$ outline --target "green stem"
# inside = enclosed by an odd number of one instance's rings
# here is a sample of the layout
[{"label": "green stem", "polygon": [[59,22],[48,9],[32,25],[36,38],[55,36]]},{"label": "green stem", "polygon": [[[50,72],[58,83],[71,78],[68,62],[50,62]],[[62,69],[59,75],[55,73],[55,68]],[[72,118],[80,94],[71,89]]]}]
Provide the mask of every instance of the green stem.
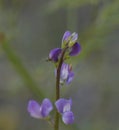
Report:
[{"label": "green stem", "polygon": [[[67,47],[63,49],[65,50],[62,51],[61,57],[59,61],[59,63],[57,69],[56,83],[56,102],[60,97],[60,75],[61,69],[64,59],[64,57]],[[59,114],[57,110],[56,111],[55,119],[54,130],[59,130]]]},{"label": "green stem", "polygon": [[6,40],[2,40],[4,41],[0,41],[2,45],[2,49],[3,49],[7,56],[7,57],[14,67],[18,73],[22,78],[24,82],[30,91],[34,93],[34,95],[41,99],[41,98],[45,97],[44,96],[41,91],[38,87],[34,80],[33,79],[30,75],[29,73],[23,65],[21,61],[18,56],[14,53],[12,49],[8,43],[8,41]]}]

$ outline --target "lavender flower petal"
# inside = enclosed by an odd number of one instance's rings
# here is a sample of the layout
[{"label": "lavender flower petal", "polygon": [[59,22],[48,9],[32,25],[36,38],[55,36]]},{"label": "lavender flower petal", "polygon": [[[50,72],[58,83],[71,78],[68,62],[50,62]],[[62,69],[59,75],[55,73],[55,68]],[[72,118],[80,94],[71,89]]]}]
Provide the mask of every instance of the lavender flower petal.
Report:
[{"label": "lavender flower petal", "polygon": [[52,49],[49,54],[49,59],[55,62],[57,62],[60,55],[62,51],[62,49],[60,48],[54,48],[56,49]]},{"label": "lavender flower petal", "polygon": [[[69,65],[64,63],[63,63],[61,68],[60,81],[62,83],[68,78],[69,70]],[[55,77],[57,74],[57,69],[55,69]]]},{"label": "lavender flower petal", "polygon": [[72,32],[71,38],[71,42],[76,42],[76,41],[78,38],[78,34],[74,32],[73,34]]},{"label": "lavender flower petal", "polygon": [[55,102],[56,107],[59,113],[63,114],[64,112],[69,111],[70,111],[72,103],[72,100],[70,99],[68,100],[61,98]]},{"label": "lavender flower petal", "polygon": [[40,113],[41,108],[39,104],[34,100],[30,100],[28,104],[28,108],[27,109],[31,116],[35,118],[42,118],[41,111]]},{"label": "lavender flower petal", "polygon": [[67,84],[70,84],[74,77],[74,72],[71,71],[68,76],[67,80],[66,81]]},{"label": "lavender flower petal", "polygon": [[62,119],[65,124],[72,124],[74,121],[74,116],[73,112],[69,111],[64,113],[63,112]]},{"label": "lavender flower petal", "polygon": [[66,80],[68,78],[69,70],[69,65],[64,63],[63,63],[61,68],[61,72],[60,76],[61,80]]},{"label": "lavender flower petal", "polygon": [[52,104],[49,99],[47,99],[47,98],[43,100],[41,108],[42,108],[41,113],[43,117],[44,117],[48,116],[50,112],[53,108]]},{"label": "lavender flower petal", "polygon": [[[73,74],[71,65],[64,63],[63,62],[61,69],[60,80],[61,85],[62,84],[66,81],[67,84],[71,83],[71,81],[72,81],[74,77],[74,72]],[[55,69],[55,73],[56,75],[56,71]]]},{"label": "lavender flower petal", "polygon": [[66,31],[63,36],[62,40],[62,44],[65,40],[66,42],[71,35],[71,32],[70,31]]},{"label": "lavender flower petal", "polygon": [[81,48],[80,44],[76,42],[71,48],[69,55],[71,56],[75,56],[79,54],[81,50]]}]

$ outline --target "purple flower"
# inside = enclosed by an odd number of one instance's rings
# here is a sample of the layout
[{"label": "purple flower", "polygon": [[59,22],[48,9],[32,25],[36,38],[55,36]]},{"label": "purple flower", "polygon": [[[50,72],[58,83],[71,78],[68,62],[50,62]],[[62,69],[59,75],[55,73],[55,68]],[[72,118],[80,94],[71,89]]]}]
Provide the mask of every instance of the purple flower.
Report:
[{"label": "purple flower", "polygon": [[71,32],[70,31],[66,31],[63,36],[62,41],[62,45],[64,41],[67,42],[68,42],[69,39],[71,35]]},{"label": "purple flower", "polygon": [[80,44],[76,42],[70,49],[69,54],[71,56],[75,56],[79,54],[81,50],[81,48]]},{"label": "purple flower", "polygon": [[74,32],[73,34],[72,32],[72,35],[70,31],[66,31],[63,36],[62,41],[62,48],[63,48],[67,45],[69,49],[69,55],[71,56],[75,56],[79,54],[81,50],[81,47],[79,43],[77,42],[76,42],[78,38],[78,34]]},{"label": "purple flower", "polygon": [[67,48],[64,58],[65,60],[65,57],[70,56],[75,56],[79,54],[81,50],[81,47],[79,43],[77,42],[76,42],[78,38],[78,34],[74,32],[74,34],[73,32],[72,35],[70,31],[66,31],[63,36],[62,41],[62,48],[55,48],[51,50],[49,54],[49,58],[47,58],[51,61],[56,62],[54,63],[58,62],[61,56],[62,50],[67,47]]},{"label": "purple flower", "polygon": [[59,58],[62,51],[62,49],[60,48],[54,48],[56,49],[52,49],[49,54],[49,60],[56,62],[57,62]]},{"label": "purple flower", "polygon": [[64,48],[66,46],[71,46],[69,47],[73,46],[73,45],[77,40],[78,38],[78,34],[74,32],[74,33],[69,32],[71,31],[66,31],[63,36],[62,41],[62,48]]},{"label": "purple flower", "polygon": [[71,99],[67,100],[62,98],[60,99],[55,102],[56,107],[58,111],[62,116],[62,119],[65,124],[72,124],[74,121],[74,115],[72,111],[71,112],[72,100]]},{"label": "purple flower", "polygon": [[69,100],[62,98],[61,98],[55,102],[56,107],[59,113],[63,114],[64,112],[69,111],[71,110],[72,102],[72,100],[70,98]]},{"label": "purple flower", "polygon": [[[68,49],[67,48],[68,53],[66,53],[70,55],[68,56],[74,56],[79,54],[81,50],[81,48],[80,44],[76,42],[78,38],[78,34],[74,32],[75,33],[70,34],[72,33],[70,31],[66,31],[63,36],[62,41],[62,48],[65,48],[67,45]],[[53,61],[54,62],[58,62],[59,59],[62,52],[62,49],[60,48],[55,48],[51,50],[49,54],[49,60]]]},{"label": "purple flower", "polygon": [[28,106],[27,109],[30,114],[32,117],[41,119],[47,117],[48,116],[50,112],[53,108],[52,104],[49,99],[45,98],[42,103],[41,105],[36,102],[35,100],[31,100],[28,102]]},{"label": "purple flower", "polygon": [[62,117],[63,122],[66,124],[72,124],[74,121],[74,115],[72,111],[67,111],[69,112],[65,112]]},{"label": "purple flower", "polygon": [[68,64],[63,63],[61,69],[60,78],[60,82],[61,84],[65,82],[65,80],[67,84],[70,84],[74,77],[74,72],[72,70],[72,66]]},{"label": "purple flower", "polygon": [[78,38],[78,34],[75,32],[73,33],[72,33],[70,41],[71,42],[75,43],[76,42]]}]

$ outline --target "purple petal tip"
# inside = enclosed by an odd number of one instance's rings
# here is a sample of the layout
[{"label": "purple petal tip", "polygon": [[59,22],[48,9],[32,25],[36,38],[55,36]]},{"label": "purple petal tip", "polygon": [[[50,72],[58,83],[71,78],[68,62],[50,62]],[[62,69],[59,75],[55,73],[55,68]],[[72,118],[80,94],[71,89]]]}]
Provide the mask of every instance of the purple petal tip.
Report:
[{"label": "purple petal tip", "polygon": [[63,41],[67,41],[70,36],[71,36],[71,32],[70,31],[66,31],[63,36],[62,41],[63,44]]},{"label": "purple petal tip", "polygon": [[63,114],[65,111],[70,111],[72,103],[72,100],[70,98],[69,100],[62,98],[61,98],[55,102],[56,107],[59,113]]},{"label": "purple petal tip", "polygon": [[71,50],[69,54],[71,56],[75,56],[79,54],[81,50],[81,45],[80,44],[76,42],[71,48]]},{"label": "purple petal tip", "polygon": [[55,62],[57,62],[62,51],[62,49],[60,48],[54,48],[56,49],[52,49],[49,54],[49,59]]},{"label": "purple petal tip", "polygon": [[45,98],[40,106],[35,100],[30,100],[28,103],[28,108],[27,109],[31,116],[35,118],[40,118],[40,119],[45,117],[49,115],[50,112],[53,108],[52,104],[49,99]]},{"label": "purple petal tip", "polygon": [[27,109],[31,116],[35,118],[41,118],[40,109],[40,105],[34,100],[30,100],[28,103],[28,108]]},{"label": "purple petal tip", "polygon": [[63,114],[62,119],[64,123],[68,125],[68,124],[72,124],[74,121],[74,116],[73,112],[69,111],[64,113]]}]

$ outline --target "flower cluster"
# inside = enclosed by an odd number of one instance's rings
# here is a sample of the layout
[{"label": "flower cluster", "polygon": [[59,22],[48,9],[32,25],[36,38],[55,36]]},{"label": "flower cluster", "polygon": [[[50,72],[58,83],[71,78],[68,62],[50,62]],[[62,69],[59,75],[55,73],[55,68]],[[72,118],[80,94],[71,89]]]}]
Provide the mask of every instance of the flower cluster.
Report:
[{"label": "flower cluster", "polygon": [[64,55],[64,59],[68,56],[75,56],[79,54],[81,50],[81,47],[79,43],[77,42],[76,42],[78,38],[78,34],[76,33],[72,33],[72,34],[68,31],[67,30],[64,34],[63,38],[62,39],[62,48],[56,48],[51,50],[49,54],[49,60],[50,60],[54,62],[58,62],[61,56],[61,52],[62,53],[64,48],[67,48],[67,52],[65,57]]},{"label": "flower cluster", "polygon": [[[28,108],[27,109],[31,116],[38,119],[44,119],[49,116],[49,113],[53,110],[53,106],[50,100],[46,98],[42,101],[42,103],[40,104],[34,100],[30,100],[28,104]],[[67,100],[62,98],[58,100],[55,102],[55,105],[58,111],[62,116],[62,119],[65,124],[72,124],[74,120],[74,116],[72,112],[71,111],[72,100],[71,99]]]},{"label": "flower cluster", "polygon": [[28,111],[32,117],[41,119],[47,117],[49,114],[51,110],[52,112],[53,107],[52,104],[49,99],[45,98],[40,106],[40,104],[39,104],[34,100],[30,100],[28,104],[28,109],[27,107]]},{"label": "flower cluster", "polygon": [[63,63],[61,68],[60,79],[60,83],[63,84],[66,80],[66,84],[68,84],[73,80],[74,76],[74,72],[72,70],[72,66],[68,64],[64,63]]},{"label": "flower cluster", "polygon": [[71,110],[72,100],[70,99],[68,100],[61,98],[55,102],[56,107],[58,111],[62,116],[62,119],[65,124],[72,124],[74,120],[74,115],[72,111]]},{"label": "flower cluster", "polygon": [[[57,89],[60,89],[60,85],[66,84],[70,84],[74,77],[74,73],[72,70],[72,65],[66,63],[66,60],[71,57],[79,54],[81,50],[81,46],[80,45],[77,41],[78,37],[78,34],[74,32],[74,33],[69,32],[71,31],[66,31],[63,36],[62,41],[62,43],[61,48],[56,48],[51,50],[48,57],[49,61],[52,61],[55,65],[56,66],[55,71],[56,81],[58,81],[58,87],[56,86]],[[45,118],[49,117],[49,113],[53,110],[53,106],[50,100],[46,98],[41,102],[43,103],[39,104],[34,100],[30,100],[28,104],[28,111],[32,117],[41,119],[45,119]],[[61,115],[62,119],[62,121],[66,124],[72,124],[74,121],[74,115],[72,111],[71,112],[72,101],[70,98],[69,100],[62,98],[58,97],[56,101],[55,102],[55,106],[57,110],[57,112]],[[60,74],[59,77],[56,75]]]}]

